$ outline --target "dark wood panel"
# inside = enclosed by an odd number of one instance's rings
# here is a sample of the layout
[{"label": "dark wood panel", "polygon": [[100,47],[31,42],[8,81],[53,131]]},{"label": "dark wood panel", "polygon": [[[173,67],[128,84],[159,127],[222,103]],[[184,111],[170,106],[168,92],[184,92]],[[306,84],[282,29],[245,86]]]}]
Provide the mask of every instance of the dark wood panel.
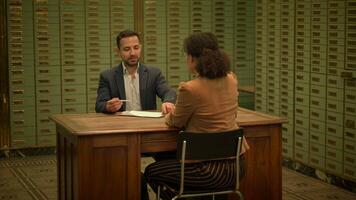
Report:
[{"label": "dark wood panel", "polygon": [[7,31],[7,16],[6,1],[1,1],[0,6],[0,50],[1,48],[0,55],[0,122],[1,120],[0,127],[0,149],[6,148],[10,148],[10,119],[9,88],[8,65],[8,47],[7,42],[8,44]]},{"label": "dark wood panel", "polygon": [[109,147],[93,148],[93,159],[94,161],[91,165],[92,170],[91,179],[92,184],[91,185],[90,195],[91,199],[110,199],[113,197],[117,197],[114,199],[127,199],[127,186],[124,181],[128,179],[127,175],[128,171],[127,167],[128,165],[128,160],[127,156],[128,152],[127,146],[119,146],[115,147]]},{"label": "dark wood panel", "polygon": [[64,200],[65,198],[65,174],[65,164],[64,162],[66,157],[65,156],[65,139],[63,135],[57,129],[57,170],[58,176],[57,174],[58,196],[58,200]]},{"label": "dark wood panel", "polygon": [[[127,184],[128,188],[127,192],[128,194],[128,199],[140,199],[140,182],[141,184],[140,176],[141,160],[140,139],[139,134],[129,134],[128,137],[129,146],[128,147],[128,155],[127,153],[128,159],[128,164],[127,162],[128,168],[128,178],[124,184]],[[132,191],[138,191],[136,192],[130,192]]]},{"label": "dark wood panel", "polygon": [[66,195],[66,199],[73,199],[73,164],[72,166],[73,160],[73,154],[72,149],[73,151],[73,145],[70,140],[70,138],[65,138],[65,175]]},{"label": "dark wood panel", "polygon": [[[271,159],[270,152],[271,152],[270,145],[270,137],[260,137],[256,138],[250,138],[248,139],[251,149],[247,152],[246,161],[246,176],[244,182],[241,186],[241,189],[246,199],[271,199],[271,195],[270,191],[271,191],[270,185],[273,184],[271,177],[270,171],[271,167],[269,160]],[[258,191],[255,190],[258,189]]]},{"label": "dark wood panel", "polygon": [[[280,135],[281,133],[281,125],[272,125],[252,126],[244,127],[244,133],[250,146],[250,150],[246,154],[246,173],[244,178],[241,183],[240,189],[246,199],[273,200],[282,199],[281,193],[282,189],[281,159],[281,145],[280,147],[281,139]],[[239,198],[235,195],[231,195],[230,200],[236,200]]]},{"label": "dark wood panel", "polygon": [[151,133],[141,134],[141,153],[154,152],[170,151],[174,151],[176,148],[176,136],[178,132],[179,131],[172,131],[174,132],[156,133],[155,132]]}]

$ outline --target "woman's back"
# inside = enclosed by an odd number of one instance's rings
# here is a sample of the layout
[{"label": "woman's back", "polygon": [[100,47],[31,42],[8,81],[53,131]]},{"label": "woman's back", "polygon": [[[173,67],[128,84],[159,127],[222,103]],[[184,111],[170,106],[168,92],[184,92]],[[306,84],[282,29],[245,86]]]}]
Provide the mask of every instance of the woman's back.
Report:
[{"label": "woman's back", "polygon": [[236,123],[236,117],[238,104],[237,99],[238,94],[237,89],[237,81],[234,75],[231,73],[226,76],[214,79],[210,79],[198,77],[194,80],[180,84],[179,93],[175,110],[167,116],[167,125],[184,128],[188,131],[195,132],[212,132],[236,129],[238,127]]}]

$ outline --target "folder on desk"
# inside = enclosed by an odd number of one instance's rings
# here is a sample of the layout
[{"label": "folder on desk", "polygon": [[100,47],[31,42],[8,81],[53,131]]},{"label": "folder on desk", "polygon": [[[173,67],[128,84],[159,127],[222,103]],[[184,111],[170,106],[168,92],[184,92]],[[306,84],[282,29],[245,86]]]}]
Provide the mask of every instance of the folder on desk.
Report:
[{"label": "folder on desk", "polygon": [[140,117],[155,118],[159,118],[163,117],[163,114],[161,112],[145,111],[125,111],[120,114],[126,116]]}]

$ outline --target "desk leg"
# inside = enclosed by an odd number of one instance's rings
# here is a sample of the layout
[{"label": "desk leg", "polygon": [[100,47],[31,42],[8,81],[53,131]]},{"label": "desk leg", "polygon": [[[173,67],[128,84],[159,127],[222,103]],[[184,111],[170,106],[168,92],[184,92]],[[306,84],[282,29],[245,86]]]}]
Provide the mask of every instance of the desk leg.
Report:
[{"label": "desk leg", "polygon": [[[282,196],[281,151],[281,128],[280,123],[276,125],[264,125],[244,127],[244,133],[251,149],[247,152],[245,165],[246,175],[241,183],[240,188],[245,198],[245,199],[272,200],[281,200]],[[238,196],[231,195],[231,200],[237,200]]]},{"label": "desk leg", "polygon": [[78,151],[78,176],[78,199],[88,200],[93,199],[131,200],[140,200],[140,146],[139,135],[133,134],[126,134],[91,136],[80,137],[78,140],[77,153]]},{"label": "desk leg", "polygon": [[57,198],[58,200],[62,200],[64,198],[62,198],[64,193],[62,184],[63,180],[62,178],[63,172],[62,173],[63,168],[62,163],[63,154],[62,139],[59,132],[57,130],[57,153],[56,151],[57,155],[56,154],[57,158]]}]

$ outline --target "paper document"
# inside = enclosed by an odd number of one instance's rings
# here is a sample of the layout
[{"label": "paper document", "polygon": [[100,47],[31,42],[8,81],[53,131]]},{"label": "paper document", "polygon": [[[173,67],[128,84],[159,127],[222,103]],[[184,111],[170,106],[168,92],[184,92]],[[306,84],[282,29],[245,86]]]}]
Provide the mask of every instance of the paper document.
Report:
[{"label": "paper document", "polygon": [[163,117],[163,114],[160,112],[144,111],[125,111],[121,113],[121,115],[132,116],[139,117],[143,117],[158,118]]}]

